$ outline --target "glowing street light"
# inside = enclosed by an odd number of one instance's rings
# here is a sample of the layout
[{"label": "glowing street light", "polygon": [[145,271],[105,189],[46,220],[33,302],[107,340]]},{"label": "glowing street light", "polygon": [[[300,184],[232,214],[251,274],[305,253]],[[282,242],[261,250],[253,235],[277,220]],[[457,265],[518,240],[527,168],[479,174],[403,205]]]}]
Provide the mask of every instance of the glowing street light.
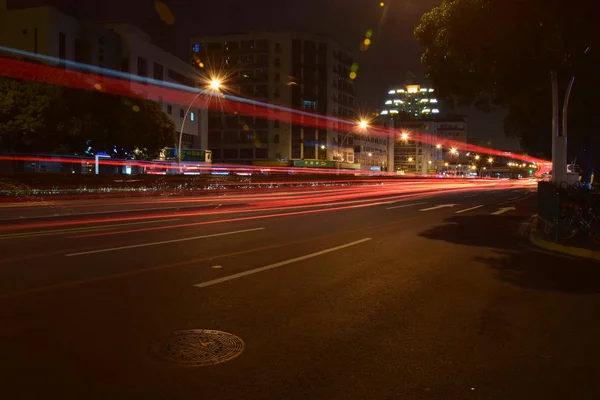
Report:
[{"label": "glowing street light", "polygon": [[402,133],[401,135],[401,139],[405,141],[408,140],[408,134],[406,133]]},{"label": "glowing street light", "polygon": [[408,162],[413,162],[413,157],[409,157],[408,160]]},{"label": "glowing street light", "polygon": [[210,80],[209,84],[209,88],[214,91],[219,91],[221,87],[222,83],[220,79],[216,78],[214,78]]},{"label": "glowing street light", "polygon": [[368,156],[371,157],[372,157],[372,153],[368,153]]},{"label": "glowing street light", "polygon": [[479,154],[478,156],[477,154],[475,157],[476,160],[479,160],[480,158]]},{"label": "glowing street light", "polygon": [[494,160],[491,156],[488,160],[489,163],[492,164]]},{"label": "glowing street light", "polygon": [[450,151],[450,153],[454,154],[458,153],[457,152],[456,148],[451,148]]},{"label": "glowing street light", "polygon": [[326,148],[325,145],[321,145],[320,148],[323,150]]},{"label": "glowing street light", "polygon": [[437,144],[436,147],[436,149],[441,149],[442,147],[442,145],[441,144]]},{"label": "glowing street light", "polygon": [[444,167],[448,167],[449,165],[449,164],[447,161],[444,165],[446,166]]},{"label": "glowing street light", "polygon": [[360,119],[359,124],[360,129],[364,129],[363,130],[368,128],[368,122],[365,120],[361,120]]}]

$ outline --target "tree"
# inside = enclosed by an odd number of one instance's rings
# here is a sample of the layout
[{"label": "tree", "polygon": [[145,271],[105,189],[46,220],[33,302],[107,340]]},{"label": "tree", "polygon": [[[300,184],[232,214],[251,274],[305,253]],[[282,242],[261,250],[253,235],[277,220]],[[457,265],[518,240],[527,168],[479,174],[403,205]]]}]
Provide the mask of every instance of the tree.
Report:
[{"label": "tree", "polygon": [[105,152],[116,157],[146,159],[156,158],[164,147],[174,145],[176,139],[175,124],[161,109],[158,103],[145,99],[122,97],[100,92],[92,92],[8,79],[0,79],[0,151],[30,153],[87,154]]},{"label": "tree", "polygon": [[175,145],[176,139],[175,124],[161,109],[158,103],[144,99],[134,99],[99,93],[91,93],[87,114],[79,118],[79,121],[93,121],[93,124],[83,124],[85,133],[81,137],[85,138],[85,146],[90,147],[89,151],[98,152],[105,152],[120,158],[155,159],[164,147]]},{"label": "tree", "polygon": [[[556,71],[559,78],[559,86],[563,93],[571,76],[575,75],[579,84],[573,93],[573,97],[586,98],[591,94],[587,90],[586,79],[590,78],[590,64],[597,64],[598,58],[593,53],[598,44],[598,37],[595,33],[595,0],[443,0],[441,4],[424,15],[415,31],[415,37],[425,48],[422,60],[427,76],[441,97],[457,105],[475,105],[478,109],[489,110],[500,106],[509,111],[505,124],[505,130],[509,133],[520,136],[524,145],[537,152],[548,154],[550,137],[551,103],[550,71]],[[573,108],[580,106],[582,102],[573,102]]]},{"label": "tree", "polygon": [[51,148],[56,145],[54,132],[63,128],[54,121],[60,113],[67,117],[61,101],[63,97],[61,88],[29,82],[24,82],[8,79],[0,79],[0,147],[1,151],[18,152],[35,152]]}]

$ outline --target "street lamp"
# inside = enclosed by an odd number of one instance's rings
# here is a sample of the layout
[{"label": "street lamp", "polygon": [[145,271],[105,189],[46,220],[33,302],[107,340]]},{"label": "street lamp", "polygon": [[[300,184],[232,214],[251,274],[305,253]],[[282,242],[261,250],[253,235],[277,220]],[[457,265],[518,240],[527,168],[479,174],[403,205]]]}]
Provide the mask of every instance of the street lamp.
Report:
[{"label": "street lamp", "polygon": [[492,164],[494,160],[493,159],[491,156],[488,160],[489,163]]},{"label": "street lamp", "polygon": [[437,144],[436,147],[436,149],[441,149],[442,147],[442,145],[441,144]]},{"label": "street lamp", "polygon": [[219,91],[221,87],[221,80],[217,78],[213,78],[209,83],[209,88],[214,91]]},{"label": "street lamp", "polygon": [[479,154],[478,156],[477,154],[475,157],[476,160],[479,160],[480,158]]},{"label": "street lamp", "polygon": [[[344,135],[342,136],[341,140],[338,141],[338,156],[341,152],[341,150],[345,142],[352,132],[353,131],[349,131]],[[360,131],[366,131],[369,126],[369,122],[366,120],[362,119],[358,121],[357,125]],[[343,158],[342,156],[342,160],[343,162]],[[339,169],[339,164],[338,167]]]},{"label": "street lamp", "polygon": [[408,139],[408,135],[407,133],[403,133],[401,134],[401,138],[403,141],[407,141]]},{"label": "street lamp", "polygon": [[[181,152],[182,144],[182,139],[186,120],[191,109],[196,100],[202,95],[206,93],[205,90],[201,90],[194,98],[190,103],[185,112],[180,131],[178,145],[178,149],[177,153],[178,155],[178,164],[181,164],[181,160],[182,156]],[[220,92],[221,87],[222,83],[221,79],[214,77],[208,83],[208,89],[213,92]]]}]

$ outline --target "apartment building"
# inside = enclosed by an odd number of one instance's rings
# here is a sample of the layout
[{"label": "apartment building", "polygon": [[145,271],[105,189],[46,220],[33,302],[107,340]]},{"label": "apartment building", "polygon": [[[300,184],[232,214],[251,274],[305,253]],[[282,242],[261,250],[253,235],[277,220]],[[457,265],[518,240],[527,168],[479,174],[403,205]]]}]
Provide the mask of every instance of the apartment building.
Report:
[{"label": "apartment building", "polygon": [[[357,118],[355,107],[354,82],[350,77],[354,61],[346,50],[329,37],[285,32],[264,32],[221,36],[192,38],[190,42],[192,64],[200,65],[211,74],[222,78],[223,92],[266,103],[288,107],[301,111],[353,120]],[[283,121],[272,118],[276,113],[266,118],[217,110],[209,113],[208,132],[208,142],[215,161],[262,164],[277,162],[302,164],[299,160],[341,161],[355,163],[355,147],[363,154],[377,153],[364,143],[354,145],[355,135],[344,131],[341,124],[323,119],[317,126],[304,124],[304,117],[299,116],[293,120]]]}]

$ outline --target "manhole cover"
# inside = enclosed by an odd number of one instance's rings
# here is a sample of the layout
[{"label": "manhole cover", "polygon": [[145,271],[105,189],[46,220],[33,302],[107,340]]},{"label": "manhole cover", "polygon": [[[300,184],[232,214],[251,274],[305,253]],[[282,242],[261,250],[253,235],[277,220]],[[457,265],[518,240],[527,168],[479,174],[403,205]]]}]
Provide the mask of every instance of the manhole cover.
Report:
[{"label": "manhole cover", "polygon": [[175,363],[179,365],[192,366],[206,366],[221,363],[233,359],[244,351],[244,343],[239,337],[222,331],[197,329],[195,330],[189,330],[175,331],[171,337],[167,339],[156,343],[152,349],[153,354],[164,361]]}]

